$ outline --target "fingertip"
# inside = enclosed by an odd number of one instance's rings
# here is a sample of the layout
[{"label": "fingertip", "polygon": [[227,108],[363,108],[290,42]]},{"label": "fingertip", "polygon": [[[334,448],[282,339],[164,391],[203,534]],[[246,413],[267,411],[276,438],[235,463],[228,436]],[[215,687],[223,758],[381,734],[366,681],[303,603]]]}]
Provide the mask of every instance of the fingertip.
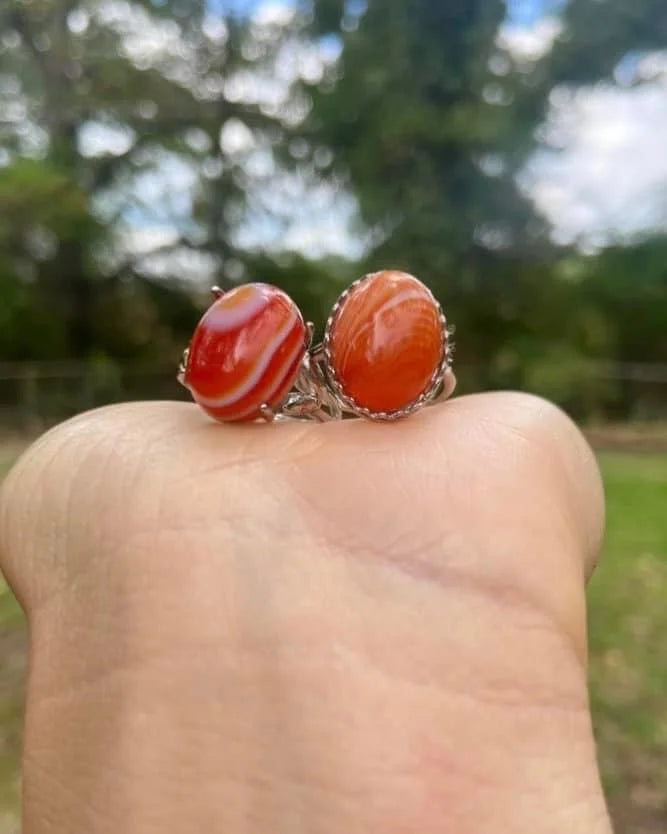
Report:
[{"label": "fingertip", "polygon": [[538,396],[521,392],[494,392],[455,399],[452,404],[472,410],[485,431],[494,424],[537,453],[534,465],[535,487],[539,488],[540,478],[550,475],[551,483],[559,492],[561,507],[569,514],[572,529],[579,542],[584,579],[588,582],[599,562],[605,527],[605,500],[602,478],[595,454],[578,426],[560,407]]}]

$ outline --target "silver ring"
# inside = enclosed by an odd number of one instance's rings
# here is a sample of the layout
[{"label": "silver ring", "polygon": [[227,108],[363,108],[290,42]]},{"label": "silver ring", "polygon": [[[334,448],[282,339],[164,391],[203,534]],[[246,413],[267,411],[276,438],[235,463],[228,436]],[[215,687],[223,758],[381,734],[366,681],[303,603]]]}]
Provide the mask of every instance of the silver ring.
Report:
[{"label": "silver ring", "polygon": [[[250,382],[259,380],[258,387],[265,385],[264,378],[253,367],[252,372],[239,388],[239,404],[251,403],[246,409],[226,417],[228,411],[213,409],[216,402],[227,403],[234,398],[222,388],[224,396],[216,401],[211,399],[209,391],[204,398],[197,386],[197,373],[203,367],[208,379],[219,374],[223,385],[224,368],[229,365],[228,356],[208,353],[204,358],[205,366],[193,353],[199,350],[196,339],[197,330],[189,348],[184,352],[178,375],[179,382],[189,389],[194,398],[209,414],[222,422],[261,419],[267,422],[291,420],[326,422],[354,417],[381,422],[395,421],[408,417],[424,407],[446,399],[452,392],[446,380],[453,364],[453,329],[448,326],[442,307],[428,288],[412,276],[394,271],[383,271],[366,275],[356,281],[342,293],[332,309],[326,323],[323,341],[313,346],[314,324],[304,322],[294,303],[281,291],[267,285],[244,285],[247,297],[252,287],[259,287],[270,302],[293,306],[288,324],[303,331],[299,365],[290,369],[286,379],[291,388],[277,402],[251,401],[252,388]],[[397,314],[407,315],[408,303],[417,293],[422,312],[430,306],[431,325],[437,325],[439,342],[435,366],[423,389],[398,406],[391,408],[373,408],[349,391],[337,368],[335,352],[335,334],[341,315],[348,303],[365,291],[371,293],[375,286],[392,281],[398,286],[407,286],[412,293],[403,292],[407,302],[402,306],[402,296],[384,303],[381,309],[372,312],[369,325],[359,330],[359,338],[396,319]],[[286,351],[282,343],[273,338],[268,348],[263,348],[256,366],[261,369],[273,362],[269,348]],[[213,289],[214,305],[222,303],[234,293],[240,296],[239,287],[225,295],[217,286]],[[239,302],[234,300],[234,314],[228,319],[241,329],[244,325],[239,316]],[[217,321],[216,325],[229,339],[231,330],[223,321],[222,327]],[[285,342],[294,336],[295,330],[288,327]],[[210,310],[197,327],[204,327]],[[208,346],[215,335],[215,330],[208,337]],[[435,339],[435,329],[431,327],[431,339]],[[257,312],[248,304],[249,314]]]}]

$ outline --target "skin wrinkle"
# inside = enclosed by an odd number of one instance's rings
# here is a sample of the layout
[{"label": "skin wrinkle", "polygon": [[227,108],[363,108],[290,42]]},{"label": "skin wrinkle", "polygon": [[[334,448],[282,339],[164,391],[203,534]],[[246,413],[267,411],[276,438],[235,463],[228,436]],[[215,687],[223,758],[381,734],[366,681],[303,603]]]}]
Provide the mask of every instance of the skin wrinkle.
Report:
[{"label": "skin wrinkle", "polygon": [[[55,560],[55,566],[62,566],[58,573],[58,581],[54,582],[49,590],[37,596],[33,594],[25,606],[30,620],[36,620],[42,613],[52,607],[57,608],[65,604],[62,598],[84,578],[94,573],[100,564],[104,565],[110,554],[112,555],[124,531],[116,526],[103,531],[101,527],[95,529],[95,536],[97,540],[97,546],[86,548],[86,558],[77,560],[76,567],[65,559]],[[106,547],[103,535],[108,535],[112,530],[120,538],[112,538],[106,539]],[[63,550],[64,546],[57,549]]]},{"label": "skin wrinkle", "polygon": [[[573,779],[571,765],[554,763],[546,751],[521,762],[522,772],[500,770],[496,779],[483,781],[473,768],[472,772],[461,764],[459,757],[454,750],[451,756],[425,755],[423,761],[425,769],[430,771],[430,782],[435,784],[432,800],[436,805],[445,806],[454,802],[459,804],[458,812],[461,822],[453,822],[449,831],[536,831],[558,833],[576,831],[609,831],[608,820],[600,811],[594,816],[607,823],[598,829],[590,826],[591,808],[596,806],[596,787],[594,781]],[[501,806],[511,784],[513,806],[524,823],[517,822],[516,827],[499,829],[494,819],[479,829],[469,821],[479,815],[480,808]],[[544,817],[545,797],[540,781],[534,782],[526,779],[525,774],[540,768],[541,779],[548,784],[552,795],[557,794],[560,801],[550,803],[553,810]],[[573,805],[581,805],[579,820],[573,821],[571,811]],[[459,805],[460,797],[470,796],[467,804]],[[569,820],[576,823],[576,827],[564,825]],[[475,786],[475,792],[468,791],[471,781]],[[487,789],[479,793],[478,784]],[[581,824],[584,819],[588,823],[584,829]],[[453,782],[452,773],[459,777]],[[430,820],[427,812],[425,821]]]},{"label": "skin wrinkle", "polygon": [[104,817],[104,807],[96,808],[95,804],[90,798],[88,793],[78,791],[70,787],[60,774],[47,767],[42,766],[38,756],[27,753],[25,759],[25,764],[30,766],[31,770],[39,774],[40,779],[50,783],[60,792],[74,800],[75,804],[80,805],[96,814]]},{"label": "skin wrinkle", "polygon": [[[232,448],[237,457],[231,458],[227,455],[216,460],[214,464],[205,467],[197,460],[191,460],[191,472],[172,481],[173,486],[179,487],[183,484],[189,484],[192,478],[197,480],[209,478],[217,479],[222,473],[242,467],[265,467],[269,464],[295,466],[300,462],[301,458],[292,451],[302,446],[306,447],[302,453],[303,457],[314,455],[321,448],[322,440],[312,432],[313,426],[309,425],[299,424],[302,429],[301,433],[295,433],[296,423],[278,423],[271,426],[259,424],[258,425],[233,427],[237,441]],[[287,440],[279,435],[279,444],[275,443],[275,435],[269,438],[272,442],[270,446],[247,457],[238,456],[239,449],[243,449],[245,444],[239,441],[239,433],[246,433],[243,440],[250,444],[256,441],[256,433],[283,431],[291,437]],[[227,430],[225,426],[211,426],[207,423],[202,428],[202,436],[211,431],[210,441],[217,440],[219,433]],[[175,440],[180,439],[176,433]]]},{"label": "skin wrinkle", "polygon": [[[441,824],[456,833],[595,831],[585,820],[603,819],[594,766],[582,663],[567,644],[582,631],[581,586],[570,559],[579,550],[579,521],[558,497],[559,466],[529,452],[525,465],[541,485],[540,507],[526,509],[529,532],[510,527],[486,537],[466,521],[511,455],[497,449],[497,464],[486,465],[485,443],[466,414],[478,407],[471,401],[386,428],[364,424],[256,427],[251,431],[210,427],[189,406],[145,406],[94,417],[105,448],[91,446],[86,463],[93,471],[112,443],[116,450],[92,480],[79,475],[73,488],[90,524],[74,517],[61,538],[71,567],[93,562],[72,584],[61,585],[61,599],[33,616],[33,653],[39,670],[30,687],[57,696],[53,702],[31,702],[29,742],[43,729],[51,769],[64,768],[82,789],[89,764],[95,769],[94,795],[111,797],[104,820],[78,808],[73,797],[61,802],[37,772],[29,775],[31,816],[26,834],[45,834],[37,827],[40,804],[63,816],[56,832],[86,830],[88,834],[126,830],[144,834],[214,830],[253,834],[260,829],[285,834],[435,833]],[[58,700],[58,693],[91,672],[103,679],[105,666],[120,672]],[[80,763],[57,752],[72,731],[88,747]],[[219,467],[240,451],[254,453],[255,463],[223,473]],[[522,772],[531,776],[513,804],[504,800]],[[47,499],[54,518],[62,505],[60,484]],[[481,461],[486,467],[482,492],[474,482]],[[70,465],[65,460],[48,477],[53,480]],[[481,790],[484,776],[499,789]],[[426,756],[428,740],[435,741],[439,749]],[[537,537],[551,537],[546,553]],[[110,756],[115,773],[104,776]],[[45,663],[55,653],[62,663]]]},{"label": "skin wrinkle", "polygon": [[[87,676],[79,677],[74,681],[69,681],[67,688],[63,689],[62,680],[56,680],[52,690],[41,685],[39,697],[33,701],[33,706],[42,709],[57,707],[61,707],[88,696],[99,690],[109,690],[116,679],[123,681],[131,682],[131,677],[137,672],[149,672],[151,666],[161,659],[170,659],[170,646],[158,644],[149,651],[145,649],[131,658],[125,656],[122,663],[115,659],[113,668],[104,667],[96,670]],[[215,650],[210,652],[219,661],[220,646],[216,643],[209,647]],[[199,643],[196,650],[201,651],[206,647]],[[192,717],[196,717],[196,713],[191,713]]]},{"label": "skin wrinkle", "polygon": [[[410,558],[406,559],[406,561],[408,564],[410,560],[408,559]],[[409,557],[409,554],[408,555]]]},{"label": "skin wrinkle", "polygon": [[[33,598],[29,601],[33,611],[47,604],[51,597],[57,597],[61,591],[62,584],[76,582],[82,574],[90,572],[99,560],[103,561],[120,543],[128,532],[114,523],[105,528],[106,534],[114,537],[103,546],[100,540],[95,547],[95,538],[103,535],[99,524],[93,528],[93,545],[89,549],[85,560],[78,561],[79,569],[72,571],[73,566],[70,561],[67,577],[63,576],[47,597]],[[78,480],[88,481],[88,472],[91,468],[94,476],[105,470],[114,458],[121,459],[114,446],[109,447],[101,462],[96,462],[94,467],[86,467],[85,462],[92,453],[97,459],[98,439],[96,437],[96,447],[80,450],[82,462],[77,461],[70,478],[62,478],[57,475],[53,479],[58,485],[59,501],[66,495],[67,507],[65,513],[72,520],[78,515],[71,510],[75,495],[82,495],[95,492],[94,485],[86,484],[84,489],[76,489]],[[62,439],[50,460],[50,464],[64,452],[71,450],[70,438]],[[28,470],[28,474],[33,474],[35,481],[48,478],[48,473],[41,473],[41,467]],[[153,478],[149,489],[164,489],[166,485],[160,479],[157,484]],[[23,529],[33,529],[32,520],[26,519],[22,525]],[[116,492],[124,496],[133,494],[121,486]],[[151,533],[152,519],[146,519],[147,527]],[[203,521],[201,526],[210,525],[210,521]],[[135,471],[140,474],[142,468],[137,466]],[[57,510],[53,515],[58,516],[62,510]],[[186,531],[185,526],[174,530]],[[65,563],[61,558],[60,563],[64,568]],[[28,506],[25,513],[31,512]],[[39,508],[34,512],[37,516]],[[232,519],[227,525],[233,524]],[[163,502],[157,500],[157,505]],[[100,474],[99,480],[103,480]],[[82,517],[88,517],[87,513]],[[107,502],[112,505],[112,501]]]},{"label": "skin wrinkle", "polygon": [[[94,607],[96,612],[105,611],[105,599],[108,599],[108,587],[114,588],[114,584],[110,579],[109,572],[104,570],[104,566],[118,565],[121,570],[120,574],[131,593],[135,594],[142,589],[135,571],[132,575],[131,582],[128,582],[123,564],[130,565],[137,552],[134,542],[130,541],[126,552],[134,555],[127,560],[115,547],[115,542],[106,549],[101,547],[90,554],[87,561],[80,561],[78,573],[70,573],[68,584],[57,587],[50,598],[40,601],[39,606],[33,606],[32,617],[37,632],[42,622],[50,622],[49,632],[53,633],[53,622],[60,623],[72,608],[72,597],[78,590],[78,596],[84,595],[82,586],[85,580],[89,581],[90,589],[85,592],[85,598],[90,599],[97,595],[101,604]],[[149,536],[148,549],[154,544],[154,538]],[[50,613],[49,608],[55,608],[55,614]],[[139,605],[146,602],[145,594]],[[71,633],[72,626],[70,625],[67,633]],[[53,654],[57,657],[59,653],[56,650]],[[74,605],[74,610],[78,610],[78,605]],[[85,628],[90,629],[90,621]],[[65,612],[59,617],[59,611]],[[100,583],[100,566],[102,570]],[[113,614],[117,617],[118,611]]]},{"label": "skin wrinkle", "polygon": [[[271,678],[267,678],[265,687],[261,688],[273,693],[271,708],[273,710],[275,706],[275,692],[289,692],[290,688],[288,684],[287,688],[284,683],[279,681],[279,686],[273,685]],[[275,663],[269,668],[277,669],[281,667],[284,654],[284,648],[279,645],[274,647],[270,654]],[[292,760],[299,747],[293,738],[289,748],[292,752]],[[293,722],[296,713],[292,711],[291,717]],[[283,720],[281,723],[283,727],[289,725]],[[281,779],[283,771],[281,769],[278,778]],[[303,768],[308,766],[304,763]],[[311,794],[309,788],[307,793]],[[312,776],[308,778],[312,781]],[[276,656],[276,649],[278,653]]]},{"label": "skin wrinkle", "polygon": [[[143,655],[140,661],[140,663],[145,663],[151,660],[151,655]],[[495,595],[494,594],[492,598],[494,602],[495,603],[501,604],[501,600]],[[512,604],[511,607],[512,611],[515,616],[516,613],[516,605]],[[467,588],[468,592],[470,592],[470,588]],[[87,683],[86,681],[82,681],[81,683]],[[474,584],[473,586],[473,590],[477,590],[478,589],[474,589]],[[551,631],[551,629],[549,626],[548,630]],[[135,592],[136,594],[136,590],[135,588]],[[543,612],[539,612],[542,613],[543,615]],[[514,600],[511,601],[514,602]],[[537,703],[536,706],[538,705]]]},{"label": "skin wrinkle", "polygon": [[[112,445],[106,445],[106,441],[101,438],[96,438],[93,447],[88,449],[83,459],[77,462],[68,483],[63,485],[68,495],[66,515],[69,520],[68,528],[72,529],[78,524],[82,524],[83,537],[89,546],[90,553],[98,555],[104,542],[104,536],[115,524],[102,524],[94,522],[94,513],[86,510],[91,496],[104,495],[104,500],[97,505],[103,519],[108,515],[112,515],[115,505],[113,488],[108,487],[114,483],[113,476],[116,453]],[[87,465],[91,456],[96,460],[94,468]],[[133,458],[127,458],[131,465],[137,466]]]},{"label": "skin wrinkle", "polygon": [[[486,594],[490,602],[496,602],[495,595],[508,592],[508,585],[497,578],[483,576],[480,571],[473,572],[468,568],[458,567],[445,557],[447,550],[458,552],[459,548],[447,548],[441,530],[430,545],[423,537],[415,536],[411,530],[399,533],[393,543],[398,547],[386,547],[379,553],[374,546],[358,541],[350,542],[350,530],[337,530],[327,528],[326,532],[321,533],[321,537],[330,543],[329,552],[345,559],[371,559],[386,563],[418,580],[434,582],[444,587],[453,586],[459,591],[464,588]],[[534,593],[513,589],[513,602],[536,604],[537,599]],[[310,499],[308,492],[300,497],[306,501],[309,508],[321,518],[327,512]],[[399,545],[404,539],[417,541],[412,552],[409,547]],[[549,611],[554,624],[563,626],[563,620]],[[573,640],[572,646],[581,659],[581,646]],[[560,552],[574,552],[574,547],[559,548]],[[470,553],[470,541],[467,547],[468,560]],[[400,554],[394,558],[393,552]]]},{"label": "skin wrinkle", "polygon": [[[24,502],[22,522],[19,526],[19,542],[24,531],[36,533],[31,552],[26,553],[21,545],[14,544],[11,549],[21,554],[22,561],[27,562],[32,570],[26,572],[29,578],[45,575],[45,556],[49,556],[52,570],[56,569],[55,583],[67,581],[66,561],[57,558],[63,525],[60,517],[64,514],[66,519],[76,518],[72,508],[74,497],[73,486],[87,461],[88,449],[71,443],[67,430],[60,435],[58,430],[52,430],[38,447],[48,449],[48,443],[55,442],[55,450],[46,460],[35,466],[32,459],[40,460],[35,452],[27,452],[7,480],[21,489],[23,479],[28,478],[29,487],[22,489],[30,500]],[[19,581],[17,590],[25,608],[38,605],[41,597],[52,592],[34,586],[22,588]],[[43,484],[55,484],[56,490],[45,493]],[[11,537],[11,533],[4,524],[4,535]],[[63,469],[67,470],[67,476],[61,477]],[[56,500],[52,502],[50,496],[55,496]],[[39,518],[40,524],[34,523]]]},{"label": "skin wrinkle", "polygon": [[[420,756],[420,764],[423,768],[431,771],[431,779],[433,770],[440,771],[438,781],[443,787],[444,791],[451,790],[452,775],[456,775],[463,784],[473,783],[477,789],[481,787],[500,793],[506,790],[506,782],[510,775],[502,771],[489,778],[488,769],[468,757],[464,763],[456,748],[448,753],[443,753],[442,746],[437,744],[429,735],[421,739]],[[553,783],[559,776],[565,784],[571,782],[570,766],[550,759],[547,753],[543,751],[526,756],[522,764],[528,771],[532,765],[544,765],[549,767],[549,776]],[[534,792],[536,788],[524,782],[521,786],[523,794],[531,787]],[[584,717],[585,709],[580,714],[572,713],[577,717]],[[483,702],[480,706],[486,710],[487,704]],[[497,720],[503,719],[501,714]],[[558,721],[563,720],[558,715]]]},{"label": "skin wrinkle", "polygon": [[[575,516],[584,522],[580,525],[587,533],[586,551],[588,558],[587,580],[593,572],[590,562],[600,550],[604,520],[604,502],[597,464],[591,451],[579,432],[561,410],[551,404],[529,395],[520,395],[519,399],[532,399],[540,417],[526,424],[521,412],[517,409],[517,415],[522,421],[520,426],[505,421],[487,417],[484,421],[491,428],[505,428],[514,433],[517,439],[524,439],[528,445],[540,451],[543,463],[552,463],[551,468],[563,477],[554,477],[554,482],[561,481],[570,488],[561,490],[560,497],[566,497],[564,504]],[[582,505],[588,508],[589,501],[574,500],[574,496],[580,497],[582,493],[580,473],[582,459],[597,476],[587,480],[586,489],[595,491],[594,500],[597,512],[582,516]],[[565,449],[575,446],[579,455],[565,455]],[[573,471],[573,459],[578,457],[577,472]],[[589,521],[590,516],[596,520],[592,530]],[[563,442],[566,425],[568,430],[567,442]],[[555,428],[548,429],[556,425],[560,428],[557,432]],[[558,418],[557,424],[550,418]],[[541,431],[536,432],[537,425]]]},{"label": "skin wrinkle", "polygon": [[[393,680],[390,676],[389,680],[391,681]],[[363,670],[367,672],[369,670],[367,669]]]},{"label": "skin wrinkle", "polygon": [[[485,709],[496,708],[502,712],[520,710],[543,712],[563,712],[583,718],[588,716],[586,690],[580,679],[578,660],[572,657],[568,645],[561,640],[559,635],[547,626],[536,630],[549,634],[560,649],[565,649],[568,660],[576,660],[575,672],[576,686],[562,687],[556,691],[552,686],[504,681],[498,676],[494,676],[486,682],[482,681],[481,671],[486,673],[487,669],[477,669],[474,679],[470,676],[455,680],[450,676],[447,681],[423,677],[407,676],[394,666],[390,669],[383,666],[378,657],[367,650],[363,652],[353,643],[345,643],[346,657],[358,661],[349,671],[355,675],[375,673],[391,685],[397,681],[411,690],[428,690],[436,692],[447,700],[451,699],[471,703],[479,702]],[[328,667],[331,662],[326,654],[327,661],[318,656],[317,661]],[[297,652],[296,657],[309,656],[305,653]],[[335,651],[339,655],[342,650],[340,644]]]},{"label": "skin wrinkle", "polygon": [[[446,586],[450,593],[464,592],[483,599],[487,603],[515,614],[521,611],[539,614],[539,619],[544,619],[544,627],[548,630],[560,630],[567,640],[567,645],[580,666],[585,665],[580,642],[573,637],[564,620],[539,602],[535,594],[494,579],[489,580],[479,575],[473,575],[464,569],[448,566],[436,579],[437,585]],[[418,579],[422,577],[409,574]]]},{"label": "skin wrinkle", "polygon": [[[154,519],[147,519],[143,528],[134,526],[133,530],[123,529],[114,531],[110,526],[104,533],[116,533],[115,537],[99,542],[99,546],[89,552],[86,560],[80,560],[78,571],[68,573],[68,584],[55,587],[51,595],[37,601],[31,601],[31,614],[36,617],[51,604],[62,604],[62,600],[55,598],[63,596],[78,582],[87,577],[93,576],[99,567],[110,563],[131,565],[133,561],[141,561],[137,554],[164,551],[168,545],[160,542],[160,538],[173,538],[181,549],[184,542],[184,534],[195,534],[205,530],[207,534],[221,538],[228,537],[231,529],[243,529],[239,523],[247,514],[230,515],[228,509],[226,516],[211,520],[207,517],[197,526],[190,521],[177,523],[173,519],[167,524],[162,523],[159,513]],[[159,532],[156,536],[155,527],[156,520],[160,523]],[[136,575],[131,581],[136,584]],[[163,510],[164,515],[168,514],[168,510]],[[133,555],[125,557],[125,553]]]},{"label": "skin wrinkle", "polygon": [[215,481],[222,474],[242,468],[246,470],[252,466],[261,467],[266,463],[260,460],[256,457],[251,457],[235,460],[217,461],[208,468],[202,469],[198,467],[194,461],[192,471],[171,482],[172,487],[182,488],[192,484],[192,482],[210,478]]},{"label": "skin wrinkle", "polygon": [[[511,598],[511,602],[503,601],[503,598],[492,592],[491,599],[494,604],[507,605],[512,611],[513,615],[517,614],[516,600],[513,595]],[[467,587],[467,592],[479,592],[479,589],[475,587],[474,582],[472,585]],[[152,656],[149,655],[141,657],[141,663],[144,663],[150,660]],[[138,588],[134,587],[134,593],[136,594]],[[460,586],[455,590],[459,591],[461,590]],[[551,631],[550,625],[547,630]],[[535,610],[531,605],[531,610]],[[543,615],[544,611],[539,613]],[[521,628],[525,628],[524,624]],[[131,550],[136,548],[130,548]],[[532,627],[535,627],[534,623]]]},{"label": "skin wrinkle", "polygon": [[[586,660],[586,650],[580,639],[573,635],[564,618],[541,604],[535,593],[515,587],[502,578],[488,576],[454,564],[426,558],[418,562],[408,553],[402,558],[395,559],[388,557],[386,552],[379,554],[372,548],[351,547],[340,544],[336,547],[329,537],[330,545],[328,555],[345,560],[366,559],[384,563],[417,581],[431,583],[454,594],[464,592],[483,597],[490,605],[504,607],[515,612],[522,609],[539,613],[553,630],[561,629],[568,646],[580,667],[585,668]],[[442,553],[442,543],[436,540],[437,552]]]},{"label": "skin wrinkle", "polygon": [[[354,802],[352,809],[358,818],[359,812],[363,813],[363,805],[359,805],[363,800],[363,792],[353,785],[331,784],[325,781],[320,788],[318,784],[316,775],[310,771],[308,778],[308,784],[302,784],[302,788],[312,800],[313,793],[322,793],[325,799],[327,794],[340,798],[341,793],[350,795]],[[259,785],[275,790],[286,783],[293,787],[303,782],[303,778],[295,775],[286,778],[286,770],[281,770],[276,776],[261,780]],[[327,750],[325,746],[322,751],[326,755]],[[251,782],[257,783],[256,779]]]},{"label": "skin wrinkle", "polygon": [[[491,675],[491,669],[476,667],[455,682],[450,671],[447,678],[448,691],[463,692],[472,687],[481,691],[486,702],[491,703],[495,693],[500,697],[504,691],[517,691],[518,684],[513,681],[503,683],[502,678],[497,675]],[[581,658],[579,653],[567,638],[556,631],[549,618],[539,619],[529,624],[524,620],[516,623],[514,627],[525,638],[526,633],[543,634],[550,637],[555,649],[565,653],[562,657],[568,664],[572,663],[575,676],[581,676]],[[547,683],[534,683],[530,694],[541,693],[536,706],[550,702],[550,696],[554,697],[553,681]],[[414,683],[420,682],[415,677],[418,673],[420,680],[426,673],[421,665],[408,679],[395,664],[388,673],[399,679]],[[575,700],[586,705],[586,693],[582,684],[568,694]],[[379,659],[367,650],[365,657],[378,668]],[[512,607],[512,615],[516,617],[516,610]]]}]

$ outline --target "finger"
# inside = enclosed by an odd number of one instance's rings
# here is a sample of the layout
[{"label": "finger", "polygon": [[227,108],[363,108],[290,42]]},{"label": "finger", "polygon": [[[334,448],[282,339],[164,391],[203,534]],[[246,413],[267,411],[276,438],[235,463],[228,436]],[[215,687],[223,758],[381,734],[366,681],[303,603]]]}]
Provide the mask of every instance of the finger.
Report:
[{"label": "finger", "polygon": [[[587,709],[583,655],[583,575],[599,517],[592,465],[575,429],[560,412],[536,399],[508,394],[454,400],[395,426],[354,422],[325,425],[222,427],[209,424],[194,408],[173,404],[132,405],[86,415],[55,431],[30,452],[9,480],[2,520],[13,581],[24,589],[32,611],[32,652],[26,786],[32,817],[66,820],[61,830],[117,831],[129,812],[149,830],[190,830],[244,831],[242,807],[256,808],[256,830],[290,831],[290,818],[309,831],[439,830],[606,832]],[[94,811],[105,804],[106,820]]]},{"label": "finger", "polygon": [[366,554],[445,581],[459,574],[478,582],[519,588],[542,602],[567,628],[585,656],[583,585],[598,557],[604,521],[602,488],[595,458],[577,428],[559,409],[535,397],[501,393],[458,398],[426,411],[401,424],[381,426],[359,421],[329,426],[317,434],[317,454],[299,455],[299,466],[289,467],[289,487],[308,501],[310,519],[317,524],[308,535],[337,541],[342,549]]},{"label": "finger", "polygon": [[[495,538],[523,532],[521,510],[535,510],[535,497],[558,490],[549,520],[564,512],[586,575],[591,573],[599,551],[604,519],[602,489],[594,458],[579,432],[560,411],[538,399],[521,395],[498,394],[461,398],[396,425],[385,426],[356,421],[322,426],[298,423],[275,426],[220,426],[210,423],[194,407],[175,403],[134,404],[93,411],[55,429],[35,443],[4,483],[2,535],[5,568],[21,595],[25,578],[36,588],[45,569],[56,565],[70,529],[101,533],[105,517],[113,528],[116,512],[129,523],[136,514],[141,523],[152,494],[161,495],[173,472],[183,493],[194,488],[201,492],[201,517],[215,519],[228,507],[230,499],[224,489],[228,472],[247,463],[244,479],[234,483],[234,503],[252,508],[256,495],[275,490],[278,495],[288,487],[309,498],[334,525],[347,520],[347,527],[382,541],[382,533],[403,518],[392,505],[410,503],[415,527],[438,529],[465,518],[471,529]],[[384,500],[369,503],[366,499],[376,493],[381,484]],[[184,512],[191,515],[198,509],[183,501]],[[451,374],[447,387],[455,385]],[[96,524],[87,522],[95,514]]]}]

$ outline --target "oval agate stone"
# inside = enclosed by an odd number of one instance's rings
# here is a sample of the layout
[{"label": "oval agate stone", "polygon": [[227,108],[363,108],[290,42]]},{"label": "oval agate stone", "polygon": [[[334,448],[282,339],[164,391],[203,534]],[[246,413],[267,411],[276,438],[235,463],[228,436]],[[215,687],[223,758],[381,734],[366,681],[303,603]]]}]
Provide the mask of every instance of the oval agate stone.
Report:
[{"label": "oval agate stone", "polygon": [[376,414],[397,412],[410,406],[430,389],[441,367],[446,352],[446,337],[439,308],[429,290],[415,277],[399,271],[383,271],[367,276],[351,288],[343,297],[328,327],[328,359],[342,392],[355,406]]},{"label": "oval agate stone", "polygon": [[277,288],[263,283],[253,283],[237,287],[217,299],[204,315],[195,330],[189,349],[184,376],[184,383],[197,403],[212,417],[222,422],[254,420],[259,417],[262,404],[276,410],[285,399],[296,380],[307,348],[306,327],[300,312],[289,296]]}]

